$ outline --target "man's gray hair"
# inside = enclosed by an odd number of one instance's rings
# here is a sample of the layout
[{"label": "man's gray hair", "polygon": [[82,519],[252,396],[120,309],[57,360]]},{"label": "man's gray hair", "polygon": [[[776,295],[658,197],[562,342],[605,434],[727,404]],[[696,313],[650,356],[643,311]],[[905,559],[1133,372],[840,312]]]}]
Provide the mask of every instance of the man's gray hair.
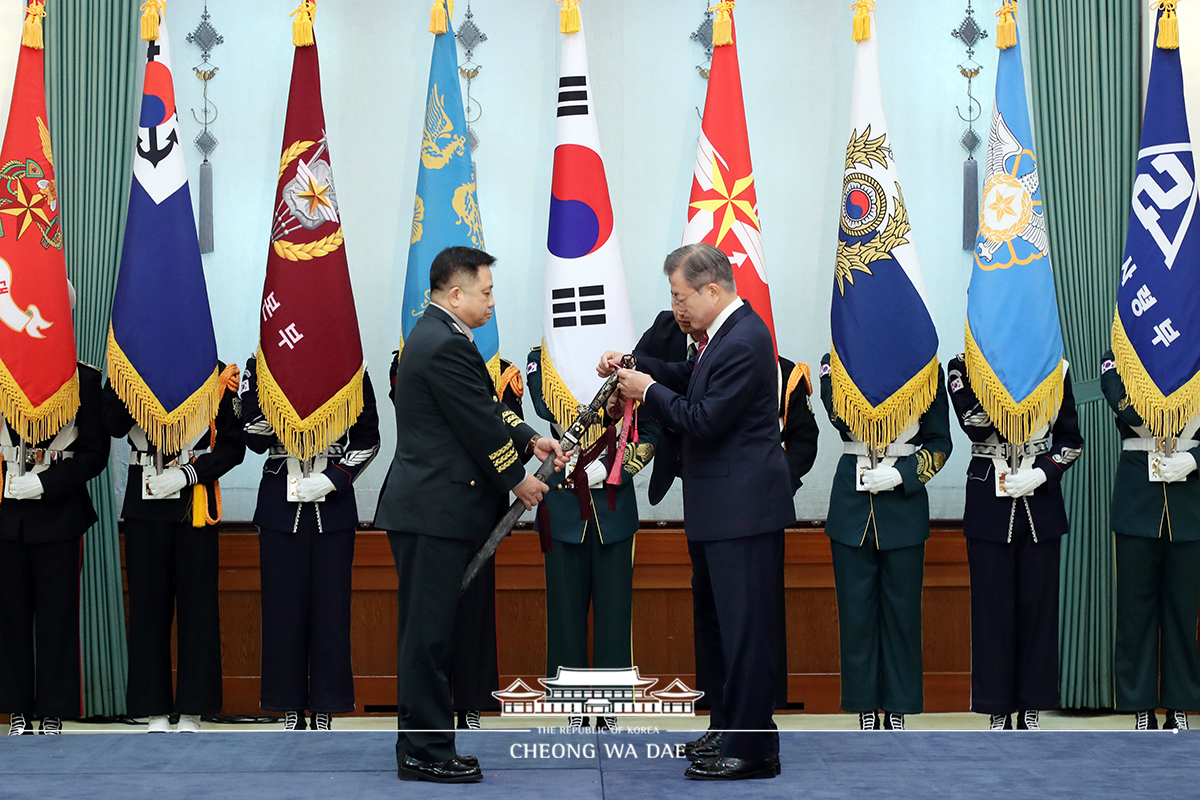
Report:
[{"label": "man's gray hair", "polygon": [[683,276],[690,289],[699,290],[710,283],[715,283],[726,291],[737,293],[737,288],[731,264],[727,255],[715,246],[703,243],[684,245],[671,253],[665,259],[663,271],[670,278],[678,269],[683,268]]}]

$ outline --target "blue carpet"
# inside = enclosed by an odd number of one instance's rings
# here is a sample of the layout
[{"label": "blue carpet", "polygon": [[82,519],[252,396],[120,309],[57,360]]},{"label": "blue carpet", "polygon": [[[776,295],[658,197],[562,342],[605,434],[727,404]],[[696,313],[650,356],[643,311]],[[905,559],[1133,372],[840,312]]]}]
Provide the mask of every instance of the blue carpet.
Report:
[{"label": "blue carpet", "polygon": [[552,734],[481,731],[459,733],[459,751],[479,756],[485,781],[468,789],[396,781],[393,733],[353,732],[286,734],[282,732],[163,735],[125,734],[0,737],[0,797],[141,798],[346,798],[443,797],[447,792],[468,793],[473,799],[670,800],[689,798],[841,798],[863,793],[875,798],[957,798],[967,796],[1029,798],[1064,796],[1175,796],[1192,791],[1200,748],[1200,732],[1042,732],[1038,733],[944,732],[867,733],[786,731],[781,733],[782,776],[774,780],[703,784],[681,778],[687,762],[671,756],[680,733]]}]

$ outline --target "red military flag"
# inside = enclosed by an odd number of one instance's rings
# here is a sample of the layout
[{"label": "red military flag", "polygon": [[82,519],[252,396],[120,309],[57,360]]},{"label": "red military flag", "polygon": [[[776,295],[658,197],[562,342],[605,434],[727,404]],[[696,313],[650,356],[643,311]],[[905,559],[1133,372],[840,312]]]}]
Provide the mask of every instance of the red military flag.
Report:
[{"label": "red military flag", "polygon": [[0,412],[25,441],[41,442],[57,433],[77,412],[79,403],[76,351],[46,107],[41,19],[45,14],[43,0],[29,0],[6,132],[0,152],[0,322]]},{"label": "red military flag", "polygon": [[318,54],[311,26],[316,4],[305,0],[293,15],[295,51],[260,317],[260,341],[257,357],[259,403],[266,418],[290,454],[301,459],[313,458],[354,424],[362,410],[364,360],[346,256],[322,108]]},{"label": "red military flag", "polygon": [[718,4],[713,37],[714,48],[686,224],[682,244],[702,243],[715,245],[730,257],[740,297],[749,302],[775,336],[745,116],[735,33],[732,16],[734,1],[727,0]]}]

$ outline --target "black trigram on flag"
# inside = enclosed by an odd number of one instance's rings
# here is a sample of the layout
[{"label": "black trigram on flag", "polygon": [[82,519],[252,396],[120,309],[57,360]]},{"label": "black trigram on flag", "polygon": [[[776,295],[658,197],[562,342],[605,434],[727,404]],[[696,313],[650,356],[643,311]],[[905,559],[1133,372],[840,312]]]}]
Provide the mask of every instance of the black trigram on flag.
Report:
[{"label": "black trigram on flag", "polygon": [[559,84],[560,88],[558,100],[557,116],[585,115],[589,114],[587,83],[586,76],[568,76],[560,77]]},{"label": "black trigram on flag", "polygon": [[603,284],[573,288],[552,289],[552,311],[553,327],[557,328],[593,325],[603,325],[606,321]]}]

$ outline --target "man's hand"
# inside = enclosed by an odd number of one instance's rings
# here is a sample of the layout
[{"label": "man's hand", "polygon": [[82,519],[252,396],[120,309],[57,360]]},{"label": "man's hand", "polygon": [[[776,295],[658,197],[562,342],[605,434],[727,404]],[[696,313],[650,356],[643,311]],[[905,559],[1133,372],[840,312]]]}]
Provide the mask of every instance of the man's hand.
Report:
[{"label": "man's hand", "polygon": [[297,482],[296,494],[300,502],[314,502],[337,489],[331,479],[321,473],[316,473],[304,478],[300,478]]},{"label": "man's hand", "polygon": [[621,368],[622,361],[625,354],[610,350],[605,352],[601,358],[597,370],[598,377],[607,378],[615,371]]},{"label": "man's hand", "polygon": [[1185,480],[1190,473],[1198,468],[1195,458],[1189,452],[1178,452],[1162,459],[1160,463],[1160,472],[1165,482],[1176,482]]},{"label": "man's hand", "polygon": [[621,394],[626,398],[644,402],[645,391],[653,381],[650,375],[635,370],[621,369],[617,371]]},{"label": "man's hand", "polygon": [[561,471],[570,459],[570,452],[564,453],[560,442],[550,437],[539,437],[534,445],[534,455],[540,462],[544,462],[546,458],[553,454],[555,456],[554,463],[556,472]]},{"label": "man's hand", "polygon": [[32,500],[41,498],[43,491],[43,486],[38,475],[31,473],[21,476],[13,476],[10,480],[9,488],[12,499],[21,500]]},{"label": "man's hand", "polygon": [[526,478],[514,488],[513,492],[524,505],[527,510],[532,510],[535,505],[541,501],[543,497],[549,490],[548,486],[531,474],[527,474]]},{"label": "man's hand", "polygon": [[151,475],[146,478],[147,489],[152,497],[167,497],[179,491],[188,485],[187,477],[183,470],[177,467],[171,467],[164,470],[161,474]]},{"label": "man's hand", "polygon": [[902,474],[894,467],[881,466],[866,470],[862,473],[862,485],[873,494],[884,491],[890,491],[903,482]]},{"label": "man's hand", "polygon": [[1031,469],[1008,473],[1004,479],[1005,492],[1007,496],[1015,498],[1030,496],[1039,487],[1046,482],[1047,476],[1041,468],[1036,467]]}]

